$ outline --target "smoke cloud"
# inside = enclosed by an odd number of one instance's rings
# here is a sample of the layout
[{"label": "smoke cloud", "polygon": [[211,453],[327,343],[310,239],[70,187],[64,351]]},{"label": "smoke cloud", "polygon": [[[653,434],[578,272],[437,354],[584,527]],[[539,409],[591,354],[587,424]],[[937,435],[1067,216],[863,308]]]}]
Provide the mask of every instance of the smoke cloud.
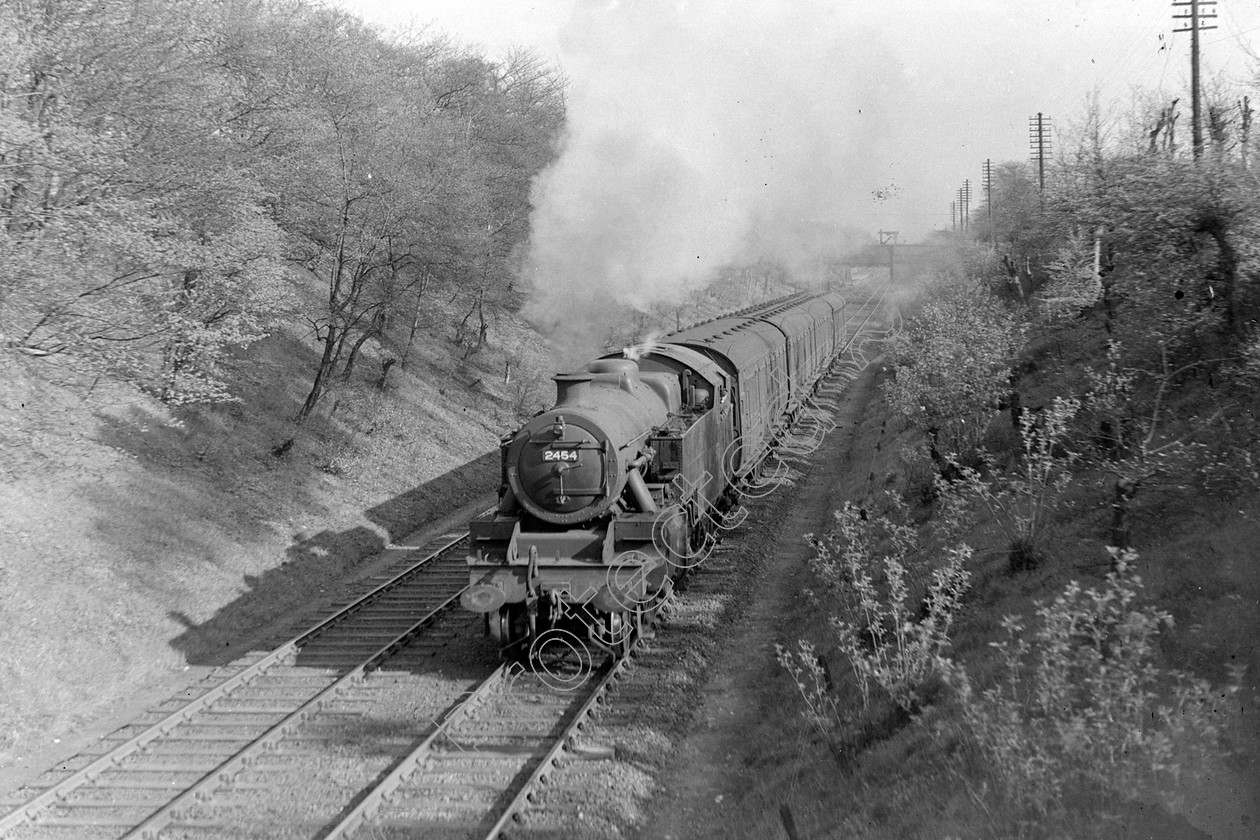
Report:
[{"label": "smoke cloud", "polygon": [[876,35],[833,4],[803,0],[733,4],[719,0],[627,0],[623,2],[579,2],[562,39],[566,71],[573,81],[568,104],[569,123],[559,159],[534,185],[531,239],[525,274],[533,295],[525,313],[540,327],[567,342],[570,357],[592,348],[592,340],[620,307],[647,308],[653,304],[676,302],[708,283],[717,268],[763,257],[794,263],[847,250],[844,236],[855,228],[873,231],[872,214],[880,202],[895,201],[899,191],[892,152],[881,139],[891,135],[887,108],[908,82]]}]

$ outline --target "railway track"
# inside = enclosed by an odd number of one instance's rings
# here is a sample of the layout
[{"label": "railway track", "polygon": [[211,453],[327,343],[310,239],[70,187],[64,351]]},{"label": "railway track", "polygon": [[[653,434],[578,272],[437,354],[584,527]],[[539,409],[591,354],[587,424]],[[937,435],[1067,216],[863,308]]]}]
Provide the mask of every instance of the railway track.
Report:
[{"label": "railway track", "polygon": [[558,681],[556,672],[542,673],[506,664],[489,676],[404,760],[323,837],[332,840],[364,836],[384,840],[396,838],[483,838],[493,840],[506,835],[559,765],[583,754],[577,741],[591,714],[629,667],[631,657],[608,658],[581,681],[571,680],[573,673]]},{"label": "railway track", "polygon": [[[452,640],[474,634],[459,626],[436,632],[434,628],[468,583],[460,534],[447,534],[416,551],[420,558],[298,636],[266,654],[247,658],[225,679],[201,687],[193,697],[162,708],[121,729],[103,743],[103,752],[0,819],[0,837],[74,838],[159,836],[168,826],[178,825],[189,804],[203,799],[226,781],[238,778],[289,740],[309,738],[309,732],[335,718],[353,719],[357,693],[376,691],[381,680],[368,681],[367,676],[407,654],[433,657]],[[408,647],[422,635],[425,644]]]},{"label": "railway track", "polygon": [[[538,802],[564,801],[563,781],[535,800],[560,765],[581,756],[607,757],[599,748],[575,749],[583,726],[634,657],[573,665],[571,657],[552,671],[498,663],[497,650],[479,643],[480,617],[449,610],[468,583],[461,530],[416,549],[412,559],[305,632],[269,652],[243,660],[229,673],[120,730],[80,766],[0,819],[0,837],[15,840],[122,838],[291,838],[498,837],[511,832],[522,813],[539,814]],[[866,365],[862,346],[880,331],[871,327],[884,298],[877,289],[848,318],[846,350],[832,367],[829,385],[849,378],[847,369]]]},{"label": "railway track", "polygon": [[308,631],[266,655],[242,664],[238,672],[176,708],[132,725],[90,763],[39,794],[0,820],[0,836],[7,838],[352,838],[500,836],[574,744],[593,709],[629,664],[627,659],[562,658],[530,669],[498,662],[497,651],[487,648],[476,655],[480,618],[448,610],[468,582],[460,535],[448,535],[421,550],[426,557]]},{"label": "railway track", "polygon": [[880,312],[887,296],[888,286],[883,283],[874,289],[863,302],[859,304],[857,310],[848,316],[846,322],[846,335],[850,338],[838,356],[842,360],[856,352],[860,352],[861,347],[873,340],[877,340],[886,337],[886,330],[874,330],[871,323]]}]

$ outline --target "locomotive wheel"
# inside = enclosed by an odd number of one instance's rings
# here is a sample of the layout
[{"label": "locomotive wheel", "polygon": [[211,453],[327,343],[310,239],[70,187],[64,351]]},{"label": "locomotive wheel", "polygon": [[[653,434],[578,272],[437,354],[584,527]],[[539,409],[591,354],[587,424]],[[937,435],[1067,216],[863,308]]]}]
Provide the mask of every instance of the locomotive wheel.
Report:
[{"label": "locomotive wheel", "polygon": [[614,612],[601,615],[598,625],[591,627],[592,639],[596,644],[617,656],[623,656],[629,651],[634,635],[639,628],[637,612]]},{"label": "locomotive wheel", "polygon": [[502,606],[499,610],[487,614],[487,618],[490,636],[502,649],[523,642],[528,636],[528,626],[524,606],[520,604],[511,604]]}]

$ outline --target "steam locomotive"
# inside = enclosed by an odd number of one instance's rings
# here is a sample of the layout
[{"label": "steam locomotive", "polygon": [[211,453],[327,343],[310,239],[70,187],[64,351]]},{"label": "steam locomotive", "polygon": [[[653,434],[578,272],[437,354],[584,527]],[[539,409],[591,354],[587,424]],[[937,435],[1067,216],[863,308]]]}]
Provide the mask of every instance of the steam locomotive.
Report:
[{"label": "steam locomotive", "polygon": [[555,375],[556,403],[501,441],[502,477],[498,509],[471,522],[468,558],[470,584],[461,597],[463,607],[486,616],[488,634],[507,652],[536,646],[549,633],[566,633],[614,652],[623,647],[668,594],[676,577],[703,557],[738,492],[789,428],[846,342],[846,302],[839,292],[797,294],[676,332],[644,348],[637,358],[609,356],[592,361],[579,371]]}]

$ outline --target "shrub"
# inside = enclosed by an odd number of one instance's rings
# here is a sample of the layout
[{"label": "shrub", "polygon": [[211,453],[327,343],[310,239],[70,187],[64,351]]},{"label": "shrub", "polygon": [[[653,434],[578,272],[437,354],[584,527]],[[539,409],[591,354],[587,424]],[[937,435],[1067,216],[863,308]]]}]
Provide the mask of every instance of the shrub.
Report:
[{"label": "shrub", "polygon": [[834,734],[840,719],[838,701],[832,692],[829,675],[813,643],[800,638],[795,649],[788,649],[776,643],[775,650],[777,661],[791,676],[794,684],[806,705],[806,710],[802,713],[805,720],[823,736],[829,738]]},{"label": "shrub", "polygon": [[1100,589],[1085,589],[1074,580],[1051,603],[1038,606],[1039,625],[1030,634],[1020,619],[1009,616],[1002,621],[1009,638],[993,644],[1002,658],[1003,678],[993,687],[976,694],[959,668],[951,676],[960,701],[963,726],[991,765],[993,778],[1025,819],[1062,813],[1072,804],[1102,813],[1113,797],[1132,798],[1153,782],[1175,781],[1182,769],[1175,746],[1188,735],[1210,743],[1219,731],[1200,704],[1209,686],[1178,671],[1160,669],[1156,661],[1159,630],[1173,626],[1171,615],[1150,606],[1140,606],[1141,579],[1130,572],[1137,555],[1112,549],[1114,568]]},{"label": "shrub", "polygon": [[931,298],[892,340],[891,352],[895,369],[894,377],[881,384],[890,407],[927,433],[933,460],[940,466],[945,453],[970,451],[978,442],[999,401],[1009,393],[1010,361],[1023,342],[1024,329],[999,301],[975,283],[938,281]]},{"label": "shrub", "polygon": [[[971,576],[965,567],[972,551],[964,545],[948,551],[945,564],[915,578],[908,557],[917,548],[913,527],[894,523],[887,515],[872,517],[848,502],[836,515],[838,532],[815,542],[817,553],[811,564],[819,577],[837,597],[837,609],[830,622],[836,632],[838,650],[850,664],[865,705],[869,705],[874,685],[882,689],[902,708],[912,712],[923,700],[922,689],[929,679],[946,671],[949,633]],[[905,512],[898,498],[894,500],[898,510]]]},{"label": "shrub", "polygon": [[1066,237],[1056,249],[1046,268],[1048,283],[1037,295],[1048,318],[1060,318],[1074,315],[1097,302],[1101,297],[1103,289],[1095,268],[1096,250],[1096,240],[1076,232]]},{"label": "shrub", "polygon": [[937,480],[938,495],[952,505],[969,505],[978,502],[988,509],[1008,539],[1011,571],[1020,571],[1034,567],[1038,563],[1037,542],[1048,521],[1048,515],[1071,479],[1068,467],[1076,455],[1062,448],[1069,422],[1079,409],[1079,400],[1057,398],[1041,415],[1026,411],[1020,418],[1020,442],[1022,453],[1019,467],[1014,473],[999,477],[994,485],[985,481],[975,469],[950,459],[959,476],[953,481]]},{"label": "shrub", "polygon": [[1200,471],[1210,476],[1212,464],[1205,445],[1189,439],[1211,426],[1222,412],[1205,421],[1187,417],[1180,425],[1187,430],[1181,435],[1170,434],[1164,402],[1177,377],[1203,363],[1196,362],[1171,371],[1166,349],[1161,348],[1162,371],[1148,409],[1138,411],[1135,382],[1140,371],[1120,367],[1121,345],[1113,341],[1109,346],[1107,369],[1101,372],[1089,372],[1090,388],[1086,395],[1086,404],[1099,422],[1100,437],[1107,456],[1099,464],[1114,477],[1110,544],[1122,549],[1128,547],[1134,498],[1145,485],[1158,481],[1180,482],[1185,475]]}]

